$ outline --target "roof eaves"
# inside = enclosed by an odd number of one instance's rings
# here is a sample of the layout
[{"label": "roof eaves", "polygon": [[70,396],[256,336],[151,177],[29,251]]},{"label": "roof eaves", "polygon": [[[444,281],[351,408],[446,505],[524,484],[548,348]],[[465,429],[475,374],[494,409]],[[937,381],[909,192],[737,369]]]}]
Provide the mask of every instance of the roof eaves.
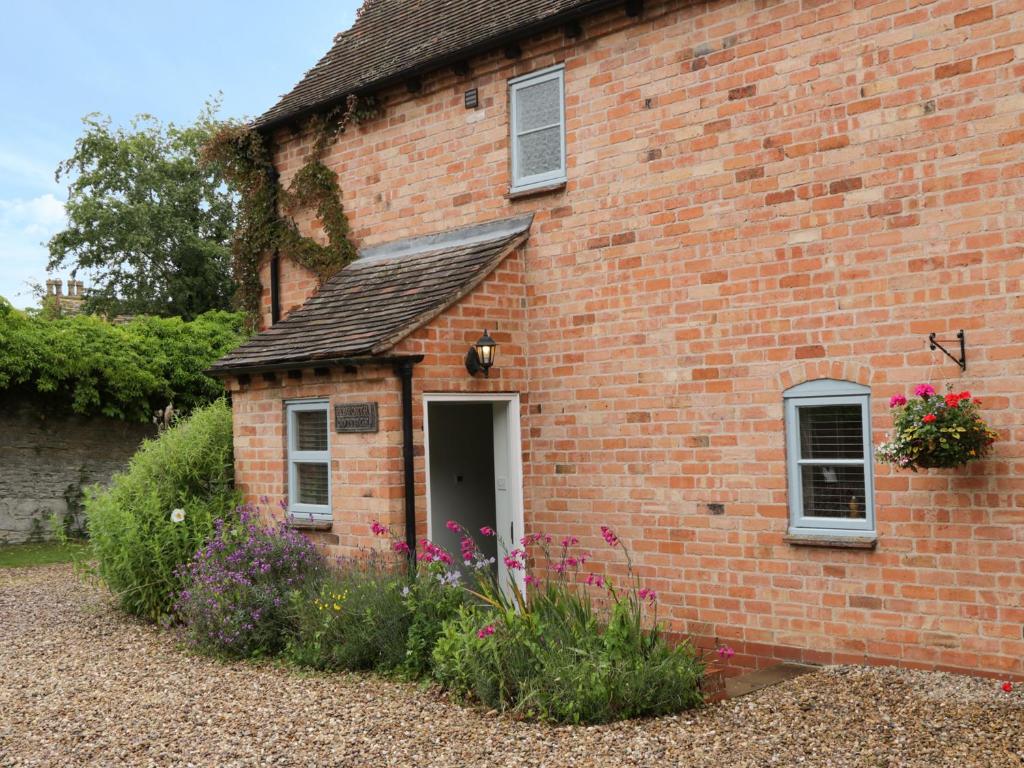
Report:
[{"label": "roof eaves", "polygon": [[295,121],[306,116],[342,103],[352,94],[363,95],[409,80],[463,60],[484,54],[504,45],[621,4],[623,0],[594,0],[585,4],[493,36],[477,43],[438,56],[394,73],[354,85],[345,92],[339,93],[274,117],[264,119],[273,107],[251,123],[252,128],[262,131],[268,131]]}]

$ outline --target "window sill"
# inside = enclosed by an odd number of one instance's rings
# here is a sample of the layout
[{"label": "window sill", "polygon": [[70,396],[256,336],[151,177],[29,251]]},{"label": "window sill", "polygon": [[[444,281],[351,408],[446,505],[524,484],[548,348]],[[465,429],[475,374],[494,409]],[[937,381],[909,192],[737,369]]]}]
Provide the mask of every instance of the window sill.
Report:
[{"label": "window sill", "polygon": [[511,189],[506,193],[505,198],[509,200],[517,200],[544,194],[564,191],[568,182],[564,180],[540,186],[521,189]]},{"label": "window sill", "polygon": [[871,534],[854,536],[848,535],[841,535],[797,533],[791,533],[784,536],[784,541],[790,545],[797,546],[849,549],[874,550],[877,546],[877,537]]},{"label": "window sill", "polygon": [[327,531],[331,530],[333,526],[333,520],[310,519],[289,515],[285,518],[287,527],[300,530]]}]

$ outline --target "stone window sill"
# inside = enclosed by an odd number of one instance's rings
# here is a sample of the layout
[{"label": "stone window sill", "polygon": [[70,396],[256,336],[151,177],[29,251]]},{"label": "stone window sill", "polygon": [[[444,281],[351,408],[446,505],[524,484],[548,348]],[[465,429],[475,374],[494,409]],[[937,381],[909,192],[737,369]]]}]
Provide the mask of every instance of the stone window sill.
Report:
[{"label": "stone window sill", "polygon": [[333,521],[327,520],[320,520],[291,516],[286,517],[286,525],[290,528],[301,530],[314,531],[330,531],[333,526]]},{"label": "stone window sill", "polygon": [[827,548],[873,550],[877,547],[877,537],[873,535],[856,536],[844,535],[815,534],[799,533],[791,533],[783,537],[785,542],[794,546],[820,547]]},{"label": "stone window sill", "polygon": [[564,191],[567,183],[566,181],[559,181],[546,185],[518,190],[510,189],[505,196],[507,200],[517,200],[549,193]]}]

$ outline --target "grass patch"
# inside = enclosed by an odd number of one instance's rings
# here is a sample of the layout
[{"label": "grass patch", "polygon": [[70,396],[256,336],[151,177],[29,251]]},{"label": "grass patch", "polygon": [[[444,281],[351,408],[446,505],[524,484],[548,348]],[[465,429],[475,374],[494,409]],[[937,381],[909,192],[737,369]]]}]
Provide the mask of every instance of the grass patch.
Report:
[{"label": "grass patch", "polygon": [[0,568],[8,568],[25,567],[73,562],[83,556],[87,551],[89,545],[79,542],[43,542],[35,543],[0,545]]}]

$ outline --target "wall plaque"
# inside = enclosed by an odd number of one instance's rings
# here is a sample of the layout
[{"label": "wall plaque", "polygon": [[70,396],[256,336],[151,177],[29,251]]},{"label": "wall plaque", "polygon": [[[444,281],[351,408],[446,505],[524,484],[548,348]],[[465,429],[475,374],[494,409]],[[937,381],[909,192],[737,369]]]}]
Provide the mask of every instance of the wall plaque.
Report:
[{"label": "wall plaque", "polygon": [[375,401],[366,403],[348,403],[335,405],[335,430],[339,433],[370,433],[377,432],[379,428],[378,421],[378,405]]}]

